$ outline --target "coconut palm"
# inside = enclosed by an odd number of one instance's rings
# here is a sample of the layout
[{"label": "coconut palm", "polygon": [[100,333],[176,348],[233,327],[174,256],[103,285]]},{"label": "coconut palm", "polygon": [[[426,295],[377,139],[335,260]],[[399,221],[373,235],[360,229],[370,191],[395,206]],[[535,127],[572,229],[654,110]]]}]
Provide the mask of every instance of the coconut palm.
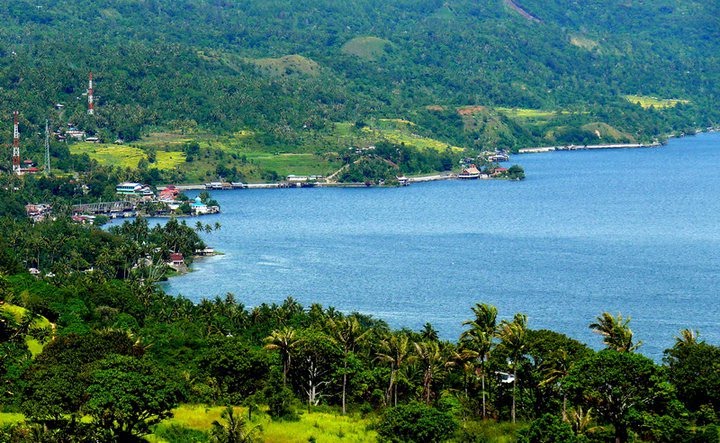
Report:
[{"label": "coconut palm", "polygon": [[678,349],[692,346],[697,344],[699,335],[698,331],[694,331],[689,329],[684,329],[680,331],[679,335],[675,337],[676,342],[675,343],[674,348]]},{"label": "coconut palm", "polygon": [[502,346],[507,350],[510,361],[509,365],[513,376],[512,403],[511,415],[513,424],[516,422],[516,401],[517,379],[517,369],[525,354],[526,346],[527,316],[524,314],[516,314],[512,321],[505,320],[500,324],[498,333]]},{"label": "coconut palm", "polygon": [[265,338],[265,349],[280,351],[283,367],[283,384],[287,384],[287,376],[290,371],[292,350],[297,346],[300,341],[294,328],[290,327],[284,327],[283,329],[273,331],[270,336]]},{"label": "coconut palm", "polygon": [[386,394],[386,403],[389,404],[394,397],[394,405],[397,406],[398,394],[397,384],[399,372],[406,363],[410,353],[410,342],[408,336],[402,332],[396,334],[392,334],[387,338],[382,340],[380,344],[382,352],[376,354],[376,359],[390,364],[391,369],[389,385]]},{"label": "coconut palm", "polygon": [[491,305],[478,303],[471,308],[475,316],[474,320],[465,321],[462,325],[470,327],[461,334],[461,341],[469,348],[477,352],[479,360],[479,370],[481,379],[482,397],[482,404],[483,418],[486,418],[486,388],[485,384],[486,376],[486,364],[493,345],[493,340],[497,331],[497,308]]},{"label": "coconut palm", "polygon": [[425,403],[429,405],[432,395],[432,382],[441,374],[446,362],[439,345],[438,341],[424,341],[426,342],[414,343],[414,347],[416,352],[409,360],[419,363],[423,373],[423,395]]},{"label": "coconut palm", "polygon": [[[543,375],[543,380],[538,384],[541,386],[556,385],[560,385],[560,381],[568,375],[573,360],[565,349],[559,349],[554,352],[550,359],[545,361],[541,366],[541,370]],[[563,421],[568,421],[567,410],[567,394],[563,388],[562,390],[563,398],[563,404],[562,415]]]},{"label": "coconut palm", "polygon": [[629,327],[630,317],[624,319],[621,314],[614,316],[607,311],[597,317],[597,322],[590,324],[590,328],[595,332],[603,336],[603,341],[607,348],[620,352],[632,352],[638,349],[642,343],[633,344],[633,332]]},{"label": "coconut palm", "polygon": [[262,441],[255,435],[262,431],[260,425],[253,426],[248,428],[247,424],[243,418],[235,414],[233,408],[229,406],[221,413],[221,418],[226,422],[223,424],[216,420],[212,422],[212,427],[211,434],[213,442],[222,443],[253,443],[257,441]]},{"label": "coconut palm", "polygon": [[346,317],[337,320],[330,318],[328,324],[332,339],[336,343],[341,347],[343,354],[343,376],[342,399],[342,413],[346,414],[346,393],[348,377],[348,372],[347,367],[349,354],[353,352],[358,344],[362,343],[368,336],[371,330],[369,329],[363,331],[361,326],[356,317]]}]

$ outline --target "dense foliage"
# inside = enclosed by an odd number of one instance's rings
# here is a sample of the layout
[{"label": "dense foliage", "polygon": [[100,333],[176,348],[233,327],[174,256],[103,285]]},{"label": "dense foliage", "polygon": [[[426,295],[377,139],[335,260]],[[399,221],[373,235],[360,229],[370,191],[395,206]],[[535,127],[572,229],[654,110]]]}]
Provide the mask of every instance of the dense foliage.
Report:
[{"label": "dense foliage", "polygon": [[[0,428],[0,437],[12,441],[139,441],[150,432],[176,439],[262,438],[257,419],[297,420],[303,409],[335,409],[338,414],[362,413],[371,419],[380,438],[390,441],[443,441],[455,436],[460,440],[483,441],[488,423],[519,423],[519,438],[530,442],[553,441],[601,442],[608,441],[712,441],[718,437],[720,379],[717,364],[720,347],[699,340],[696,331],[683,330],[661,366],[640,354],[627,318],[603,313],[589,326],[602,337],[607,349],[597,352],[561,333],[531,329],[522,313],[498,322],[497,308],[483,304],[474,305],[458,342],[442,341],[429,323],[420,331],[390,329],[383,321],[357,313],[346,314],[316,305],[303,307],[290,297],[281,304],[265,304],[247,309],[232,293],[194,303],[184,298],[168,296],[153,283],[163,277],[168,251],[192,251],[202,245],[194,229],[174,220],[151,229],[143,218],[104,231],[94,226],[73,224],[63,217],[33,224],[18,217],[0,218],[0,382],[2,410],[22,412],[25,422]],[[156,427],[181,403],[244,406],[248,419],[227,408],[209,433],[172,426]],[[0,194],[4,203],[13,203],[13,193]],[[35,277],[26,272],[31,267],[39,269]],[[41,192],[36,188],[17,192]]]},{"label": "dense foliage", "polygon": [[[413,131],[465,147],[516,147],[533,143],[585,143],[606,140],[649,140],[659,135],[715,125],[719,121],[718,108],[718,4],[693,0],[641,2],[580,2],[525,0],[518,2],[453,0],[389,1],[380,6],[370,0],[293,2],[285,0],[263,1],[158,0],[146,1],[80,1],[64,2],[16,0],[0,11],[0,116],[5,128],[3,139],[9,142],[11,111],[19,110],[26,151],[37,161],[41,159],[41,132],[48,117],[54,129],[71,123],[110,142],[118,138],[131,141],[156,128],[187,133],[202,129],[221,134],[247,129],[254,134],[242,143],[302,150],[334,142],[336,122],[354,122],[377,118],[405,118],[418,124]],[[85,113],[87,75],[91,70],[95,76],[96,116]],[[659,98],[646,109],[625,99],[626,95]],[[52,149],[61,165],[73,167],[59,143]],[[512,111],[517,108],[541,111],[523,116]],[[663,99],[681,100],[667,106]]]}]

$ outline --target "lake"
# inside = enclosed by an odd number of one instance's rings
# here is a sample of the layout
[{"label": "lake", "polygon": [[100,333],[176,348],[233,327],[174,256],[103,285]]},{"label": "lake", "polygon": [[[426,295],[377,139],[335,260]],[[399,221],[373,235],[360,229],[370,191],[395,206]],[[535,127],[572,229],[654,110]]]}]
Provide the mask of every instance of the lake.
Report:
[{"label": "lake", "polygon": [[221,222],[222,230],[204,236],[207,243],[225,254],[197,261],[191,274],[171,279],[164,285],[165,291],[195,300],[231,292],[248,307],[282,301],[290,295],[306,306],[316,302],[346,312],[358,311],[387,321],[391,326],[418,329],[430,321],[444,339],[457,339],[474,303],[483,302],[497,306],[501,318],[511,318],[515,312],[527,313],[531,329],[547,328],[567,334],[596,348],[602,347],[601,339],[587,328],[602,311],[631,316],[636,339],[644,341],[641,352],[658,360],[681,328],[699,329],[701,339],[720,344],[720,157],[720,132],[672,140],[662,148],[581,151],[518,155],[510,159],[526,168],[526,181],[448,181],[418,184],[403,188],[334,189],[322,188],[218,191],[211,194],[221,205],[223,214],[202,218],[203,223]]}]

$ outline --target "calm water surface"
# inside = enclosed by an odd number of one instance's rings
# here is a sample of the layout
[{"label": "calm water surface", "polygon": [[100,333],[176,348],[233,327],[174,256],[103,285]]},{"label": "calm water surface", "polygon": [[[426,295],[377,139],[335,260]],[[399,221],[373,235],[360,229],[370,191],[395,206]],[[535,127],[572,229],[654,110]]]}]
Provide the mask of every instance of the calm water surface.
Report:
[{"label": "calm water surface", "polygon": [[720,344],[720,199],[720,134],[714,133],[674,140],[663,148],[564,152],[516,156],[512,160],[524,165],[528,178],[522,182],[490,181],[450,181],[413,185],[407,188],[245,190],[213,192],[224,213],[202,219],[207,223],[221,222],[222,230],[205,236],[206,242],[225,254],[196,262],[193,274],[169,280],[164,289],[194,300],[232,292],[248,307],[293,296],[306,306],[315,302],[349,312],[358,311],[386,320],[393,327],[419,328],[430,321],[444,338],[456,340],[475,302],[496,304],[502,318],[511,318],[516,311],[528,314],[531,329],[550,328],[600,348],[602,340],[587,327],[603,310],[628,315],[637,338],[645,342],[641,352],[658,360],[681,328],[696,328],[707,341]]}]

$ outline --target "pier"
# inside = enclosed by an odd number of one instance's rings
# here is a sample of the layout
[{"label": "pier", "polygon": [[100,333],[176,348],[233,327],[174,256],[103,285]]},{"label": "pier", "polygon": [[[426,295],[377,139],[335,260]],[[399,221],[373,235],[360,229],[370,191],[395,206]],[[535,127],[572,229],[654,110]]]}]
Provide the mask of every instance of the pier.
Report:
[{"label": "pier", "polygon": [[128,201],[117,201],[113,202],[106,202],[72,205],[72,213],[93,214],[102,214],[119,213],[133,211],[135,208],[135,203]]},{"label": "pier", "polygon": [[518,150],[518,154],[537,153],[542,153],[558,151],[592,150],[599,149],[621,149],[644,148],[652,148],[661,146],[660,142],[650,144],[612,144],[590,145],[578,145],[556,146],[524,148]]}]

